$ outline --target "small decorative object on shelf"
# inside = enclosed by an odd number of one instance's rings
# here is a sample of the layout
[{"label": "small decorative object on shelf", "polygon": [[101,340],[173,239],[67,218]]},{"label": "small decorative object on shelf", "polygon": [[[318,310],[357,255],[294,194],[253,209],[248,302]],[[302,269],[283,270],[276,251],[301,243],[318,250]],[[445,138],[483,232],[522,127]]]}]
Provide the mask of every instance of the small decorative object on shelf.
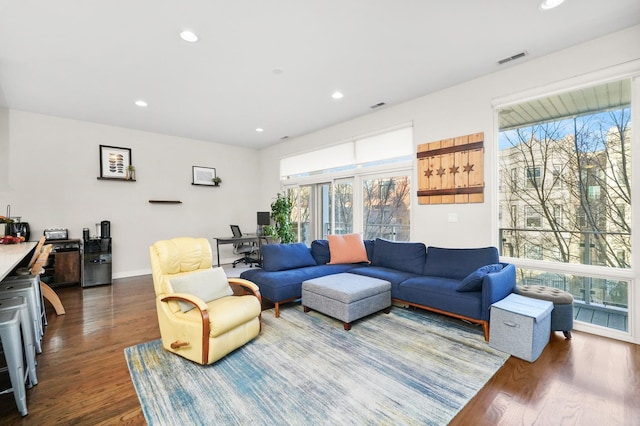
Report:
[{"label": "small decorative object on shelf", "polygon": [[223,180],[219,177],[217,176],[213,178],[212,181],[214,185],[215,186],[219,186],[222,181]]},{"label": "small decorative object on shelf", "polygon": [[134,180],[136,179],[135,174],[135,166],[131,165],[128,165],[126,168],[125,179],[128,180]]}]

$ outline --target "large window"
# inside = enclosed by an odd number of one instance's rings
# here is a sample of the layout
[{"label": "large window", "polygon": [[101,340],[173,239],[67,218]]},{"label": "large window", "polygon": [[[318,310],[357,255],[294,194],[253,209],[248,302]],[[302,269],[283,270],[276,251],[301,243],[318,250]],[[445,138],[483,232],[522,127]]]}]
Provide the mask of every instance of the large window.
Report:
[{"label": "large window", "polygon": [[[309,244],[315,239],[325,238],[330,234],[362,233],[365,240],[379,237],[392,240],[407,241],[410,237],[410,179],[413,156],[412,128],[404,126],[399,128],[365,137],[360,137],[348,142],[283,159],[281,163],[281,174],[285,187],[289,190],[295,205],[292,219],[298,232],[299,241]],[[343,156],[338,160],[337,155]]]},{"label": "large window", "polygon": [[[631,179],[631,80],[621,80],[507,106],[499,109],[499,233],[501,255],[522,259],[523,267],[518,268],[520,284],[539,282],[571,291],[581,314],[578,320],[626,331],[627,303],[627,282],[618,280],[613,272],[609,280],[592,266],[625,270],[631,267]],[[551,265],[547,271],[527,269],[526,260],[542,261]],[[557,274],[558,264],[575,264],[579,274]],[[524,212],[520,220],[517,211]],[[602,320],[605,316],[616,321]]]}]

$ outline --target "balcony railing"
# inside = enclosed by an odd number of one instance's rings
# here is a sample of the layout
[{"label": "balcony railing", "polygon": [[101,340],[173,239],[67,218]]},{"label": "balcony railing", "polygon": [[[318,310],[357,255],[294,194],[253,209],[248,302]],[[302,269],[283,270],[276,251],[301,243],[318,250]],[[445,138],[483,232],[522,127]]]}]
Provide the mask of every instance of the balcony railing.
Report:
[{"label": "balcony railing", "polygon": [[[550,230],[507,228],[501,228],[500,233],[500,253],[505,256],[541,260],[558,261],[558,250],[554,250],[555,238],[560,237],[570,252],[566,257],[573,263],[589,265],[594,264],[602,265],[609,263],[618,262],[622,265],[611,265],[620,267],[625,265],[624,259],[607,259],[607,253],[602,253],[603,246],[614,252],[626,253],[630,252],[630,233],[611,233],[588,231],[563,231],[559,233]],[[627,332],[628,322],[628,282],[615,279],[607,279],[548,271],[532,270],[518,268],[517,283],[521,285],[541,285],[560,289],[571,293],[574,298],[574,312],[576,320],[599,325]]]}]

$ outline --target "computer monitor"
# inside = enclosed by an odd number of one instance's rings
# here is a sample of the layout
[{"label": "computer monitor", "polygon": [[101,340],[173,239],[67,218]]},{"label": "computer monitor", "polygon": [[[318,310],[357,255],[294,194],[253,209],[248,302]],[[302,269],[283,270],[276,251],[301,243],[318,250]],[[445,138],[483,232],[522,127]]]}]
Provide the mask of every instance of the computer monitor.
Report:
[{"label": "computer monitor", "polygon": [[257,225],[261,226],[270,225],[270,212],[257,212]]}]

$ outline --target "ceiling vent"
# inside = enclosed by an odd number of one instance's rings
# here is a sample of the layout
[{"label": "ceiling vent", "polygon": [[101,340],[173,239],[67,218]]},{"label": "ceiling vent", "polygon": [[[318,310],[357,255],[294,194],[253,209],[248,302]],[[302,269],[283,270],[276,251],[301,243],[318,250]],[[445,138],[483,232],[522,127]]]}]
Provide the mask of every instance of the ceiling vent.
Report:
[{"label": "ceiling vent", "polygon": [[502,59],[498,61],[498,64],[501,65],[506,63],[523,57],[527,55],[527,51],[523,51],[512,56]]},{"label": "ceiling vent", "polygon": [[384,102],[380,102],[376,104],[370,106],[371,109],[375,109],[383,106],[386,105]]}]

